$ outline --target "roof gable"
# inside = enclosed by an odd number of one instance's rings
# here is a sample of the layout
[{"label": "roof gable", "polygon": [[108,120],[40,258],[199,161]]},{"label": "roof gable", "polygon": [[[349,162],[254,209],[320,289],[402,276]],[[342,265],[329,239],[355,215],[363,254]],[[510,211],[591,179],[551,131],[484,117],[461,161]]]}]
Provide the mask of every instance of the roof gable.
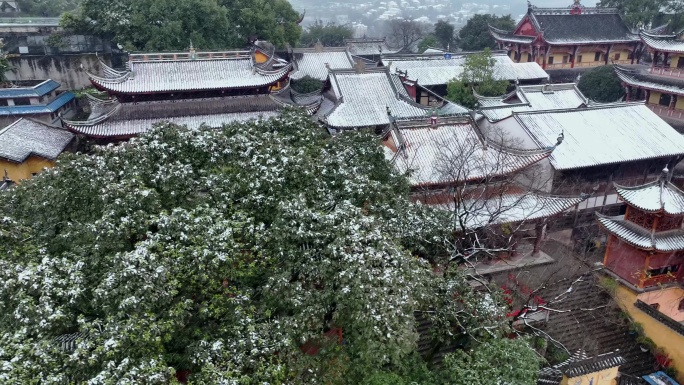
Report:
[{"label": "roof gable", "polygon": [[514,31],[514,35],[535,36],[538,34],[538,30],[535,27],[529,15],[523,18]]},{"label": "roof gable", "polygon": [[669,170],[665,169],[662,176],[657,180],[644,185],[631,187],[615,185],[617,193],[622,199],[630,205],[644,211],[655,213],[656,212],[663,212],[672,215],[680,215],[684,214],[684,192],[668,181],[668,176]]}]

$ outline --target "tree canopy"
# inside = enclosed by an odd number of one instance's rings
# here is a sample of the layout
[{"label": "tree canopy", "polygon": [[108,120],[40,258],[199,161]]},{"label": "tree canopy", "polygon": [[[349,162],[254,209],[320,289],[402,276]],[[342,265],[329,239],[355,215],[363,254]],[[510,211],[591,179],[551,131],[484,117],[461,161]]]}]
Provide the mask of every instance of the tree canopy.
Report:
[{"label": "tree canopy", "polygon": [[615,102],[623,98],[625,93],[620,80],[615,73],[612,65],[607,65],[594,68],[581,75],[578,87],[583,94],[588,98],[595,101],[604,103]]},{"label": "tree canopy", "polygon": [[496,62],[493,57],[490,49],[486,48],[483,52],[467,55],[464,65],[462,73],[460,78],[450,81],[447,85],[447,99],[469,108],[474,108],[477,101],[472,90],[483,96],[499,96],[505,94],[510,84],[507,80],[496,80],[494,77],[494,69]]},{"label": "tree canopy", "polygon": [[468,20],[466,24],[459,32],[459,40],[460,48],[466,51],[478,51],[487,48],[493,49],[496,48],[495,41],[489,32],[488,25],[505,30],[511,30],[515,28],[515,22],[510,15],[499,16],[488,14],[477,14]]},{"label": "tree canopy", "polygon": [[324,23],[320,20],[317,20],[303,32],[300,41],[301,45],[306,46],[312,46],[319,42],[324,46],[333,47],[339,47],[344,45],[344,40],[353,37],[353,32],[349,26],[345,25],[339,25],[331,22],[329,23]]},{"label": "tree canopy", "polygon": [[670,0],[600,0],[598,6],[605,7],[617,8],[619,12],[623,15],[623,19],[627,24],[629,26],[633,28],[648,26],[660,12],[661,8],[663,8]]},{"label": "tree canopy", "polygon": [[294,11],[287,0],[83,0],[78,10],[64,15],[60,24],[69,32],[88,34],[112,40],[130,50],[178,50],[187,49],[191,42],[200,49],[243,48],[252,39],[268,40],[275,45],[281,47],[288,43],[294,46],[300,38],[301,28],[298,24],[301,15]]},{"label": "tree canopy", "polygon": [[443,20],[438,20],[434,28],[434,34],[441,48],[449,50],[450,49],[456,49],[456,41],[454,33],[454,26],[448,22]]},{"label": "tree canopy", "polygon": [[388,20],[385,24],[388,40],[392,46],[401,50],[412,50],[414,44],[418,42],[427,35],[427,29],[425,24],[414,20],[401,18]]},{"label": "tree canopy", "polygon": [[[163,123],[146,135],[119,146],[95,147],[95,154],[64,156],[59,164],[0,197],[0,241],[3,246],[0,269],[0,382],[56,384],[73,383],[176,383],[175,373],[185,372],[191,384],[362,384],[372,374],[387,372],[405,377],[406,362],[416,362],[412,376],[429,375],[427,364],[415,355],[417,336],[415,312],[420,311],[434,324],[436,341],[455,340],[464,350],[453,358],[453,378],[466,369],[458,363],[512,359],[517,352],[515,384],[533,385],[536,365],[525,342],[500,340],[509,330],[497,291],[474,292],[459,269],[451,269],[437,276],[425,259],[414,256],[430,248],[432,258],[448,258],[449,218],[408,201],[406,179],[393,173],[374,135],[360,131],[331,138],[304,113],[287,110],[278,119],[194,130]],[[493,357],[487,352],[491,345],[508,344]],[[487,378],[500,378],[497,369]],[[342,331],[343,345],[335,336]]]},{"label": "tree canopy", "polygon": [[422,53],[429,48],[434,47],[436,47],[439,43],[437,39],[434,34],[429,34],[422,39],[418,45],[418,53]]}]

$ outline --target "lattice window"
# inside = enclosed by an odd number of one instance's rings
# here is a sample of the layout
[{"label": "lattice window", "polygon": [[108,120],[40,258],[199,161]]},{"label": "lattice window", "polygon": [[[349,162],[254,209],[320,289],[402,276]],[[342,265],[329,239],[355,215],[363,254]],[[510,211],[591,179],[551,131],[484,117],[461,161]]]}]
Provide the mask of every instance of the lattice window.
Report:
[{"label": "lattice window", "polygon": [[629,213],[628,220],[638,225],[647,229],[651,229],[653,225],[655,219],[654,215],[643,212],[643,211],[632,208]]},{"label": "lattice window", "polygon": [[681,228],[682,222],[682,217],[666,216],[660,218],[659,222],[655,229],[658,231],[663,231]]}]

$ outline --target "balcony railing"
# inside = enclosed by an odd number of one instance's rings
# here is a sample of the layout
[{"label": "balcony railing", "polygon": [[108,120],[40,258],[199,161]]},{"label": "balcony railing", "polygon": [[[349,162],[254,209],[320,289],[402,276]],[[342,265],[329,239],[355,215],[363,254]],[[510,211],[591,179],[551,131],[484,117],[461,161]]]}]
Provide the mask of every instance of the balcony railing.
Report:
[{"label": "balcony railing", "polygon": [[648,72],[654,75],[664,76],[676,78],[684,78],[684,68],[679,68],[665,67],[659,66],[657,67],[652,67],[648,69]]},{"label": "balcony railing", "polygon": [[655,104],[646,104],[650,109],[659,116],[663,118],[666,118],[684,121],[684,110],[676,109],[669,109],[669,107]]}]

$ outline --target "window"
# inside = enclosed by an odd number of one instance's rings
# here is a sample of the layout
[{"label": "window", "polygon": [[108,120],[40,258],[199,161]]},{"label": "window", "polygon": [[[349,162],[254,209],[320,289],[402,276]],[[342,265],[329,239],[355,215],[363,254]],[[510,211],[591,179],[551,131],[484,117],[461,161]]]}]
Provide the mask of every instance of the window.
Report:
[{"label": "window", "polygon": [[594,61],[601,61],[601,56],[602,56],[601,52],[596,52],[595,54]]},{"label": "window", "polygon": [[551,55],[548,59],[548,64],[554,64],[554,57],[552,56]]},{"label": "window", "polygon": [[655,303],[648,305],[650,306],[656,310],[659,310],[659,305],[660,307],[659,303]]},{"label": "window", "polygon": [[614,56],[614,60],[616,61],[620,60],[621,55],[620,53],[616,53]]},{"label": "window", "polygon": [[577,62],[580,63],[582,62],[582,55],[579,55],[577,58]]},{"label": "window", "polygon": [[24,106],[32,104],[30,102],[30,98],[18,98],[14,99],[14,104],[17,106]]},{"label": "window", "polygon": [[657,276],[671,274],[677,273],[679,270],[681,265],[677,264],[678,265],[674,265],[666,266],[661,268],[653,269],[648,270],[648,275],[652,277]]},{"label": "window", "polygon": [[668,94],[661,94],[659,101],[659,105],[664,106],[669,106],[671,102],[672,98],[672,96]]},{"label": "window", "polygon": [[562,61],[563,64],[567,64],[568,62],[569,56],[563,56]]},{"label": "window", "polygon": [[532,62],[533,61],[532,56],[532,54],[530,53],[528,53],[527,60],[528,62]]},{"label": "window", "polygon": [[678,310],[680,311],[684,311],[684,299],[683,299],[679,301]]}]

